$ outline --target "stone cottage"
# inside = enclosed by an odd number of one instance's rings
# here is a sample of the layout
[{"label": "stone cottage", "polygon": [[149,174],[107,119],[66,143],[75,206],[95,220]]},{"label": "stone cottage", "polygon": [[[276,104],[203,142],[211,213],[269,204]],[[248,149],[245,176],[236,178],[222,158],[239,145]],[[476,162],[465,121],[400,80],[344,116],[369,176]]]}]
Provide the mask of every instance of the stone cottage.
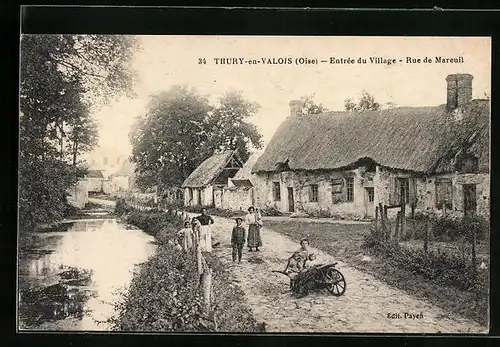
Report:
[{"label": "stone cottage", "polygon": [[385,110],[356,112],[329,112],[315,115],[301,116],[296,113],[301,103],[297,101],[290,101],[291,114],[279,127],[265,150],[253,167],[256,203],[260,208],[273,207],[285,212],[302,211],[313,215],[361,218],[372,218],[377,204],[395,205],[405,202],[407,213],[423,211],[439,214],[444,211],[458,215],[479,214],[489,216],[490,186],[490,100],[472,99],[472,76],[468,74],[455,74],[447,76],[446,104],[433,107],[403,107]]},{"label": "stone cottage", "polygon": [[238,171],[243,166],[243,162],[235,150],[227,150],[222,152],[214,154],[199,165],[186,179],[181,186],[184,190],[184,206],[197,206],[218,207],[222,207],[222,198],[223,190],[228,187],[228,179],[233,178]]}]

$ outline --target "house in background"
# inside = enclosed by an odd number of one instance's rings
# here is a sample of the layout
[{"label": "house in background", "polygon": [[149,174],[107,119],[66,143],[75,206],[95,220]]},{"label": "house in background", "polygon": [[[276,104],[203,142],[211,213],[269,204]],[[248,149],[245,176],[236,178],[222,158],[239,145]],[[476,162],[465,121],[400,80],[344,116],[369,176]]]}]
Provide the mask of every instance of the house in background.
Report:
[{"label": "house in background", "polygon": [[226,209],[246,211],[250,206],[255,206],[255,192],[252,171],[253,166],[261,154],[262,153],[257,152],[252,154],[251,154],[240,170],[236,174],[233,178],[228,178],[228,186],[223,190],[221,198],[221,208]]},{"label": "house in background", "polygon": [[88,192],[103,192],[103,186],[105,179],[105,178],[102,171],[100,170],[91,170],[93,169],[89,170],[88,171],[85,177],[85,178],[87,182],[87,188]]},{"label": "house in background", "polygon": [[186,179],[181,186],[184,190],[184,206],[210,206],[221,207],[223,190],[228,187],[228,179],[234,177],[238,170],[242,168],[243,163],[235,150],[227,150],[220,153],[216,153],[200,164]]},{"label": "house in background", "polygon": [[489,215],[490,183],[489,165],[490,149],[489,133],[490,117],[489,100],[472,100],[472,76],[468,74],[455,74],[447,77],[447,104],[434,107],[403,107],[387,110],[359,112],[331,112],[303,117],[297,114],[301,102],[295,101],[290,102],[291,114],[279,127],[265,150],[253,167],[256,203],[259,208],[273,207],[283,212],[301,211],[312,215],[333,216],[348,218],[372,218],[377,204],[394,205],[404,202],[408,205],[407,211],[424,211],[439,214],[445,211],[459,216],[473,214]]},{"label": "house in background", "polygon": [[114,195],[123,195],[124,193],[131,192],[134,188],[134,173],[135,165],[126,159],[121,162],[120,167],[115,171],[109,175],[108,179],[104,182],[103,189],[105,194]]}]

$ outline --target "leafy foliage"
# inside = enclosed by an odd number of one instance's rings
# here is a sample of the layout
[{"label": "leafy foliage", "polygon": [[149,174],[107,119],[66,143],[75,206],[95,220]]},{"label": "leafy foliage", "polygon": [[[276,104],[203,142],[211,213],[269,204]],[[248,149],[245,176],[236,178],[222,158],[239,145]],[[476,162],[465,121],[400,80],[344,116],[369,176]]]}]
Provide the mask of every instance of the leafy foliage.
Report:
[{"label": "leafy foliage", "polygon": [[168,90],[152,96],[146,114],[138,119],[130,136],[133,149],[131,160],[136,163],[136,177],[138,185],[143,188],[157,186],[161,189],[175,186],[179,186],[198,165],[217,150],[238,149],[240,155],[245,161],[248,157],[250,147],[262,148],[261,137],[256,127],[247,121],[258,109],[258,105],[243,99],[241,93],[233,91],[226,94],[220,98],[218,105],[214,106],[210,105],[207,98],[184,86],[175,86]]},{"label": "leafy foliage", "polygon": [[330,111],[320,103],[316,103],[314,100],[315,93],[310,95],[307,95],[300,98],[300,100],[302,104],[302,106],[298,113],[300,115],[305,115],[318,114]]},{"label": "leafy foliage", "polygon": [[373,96],[364,90],[361,97],[357,103],[351,98],[345,99],[344,103],[346,111],[358,111],[379,110],[382,106],[377,102],[376,102]]},{"label": "leafy foliage", "polygon": [[248,101],[244,99],[241,92],[237,91],[229,91],[220,98],[217,106],[213,108],[208,119],[208,130],[210,134],[210,145],[212,149],[224,150],[229,149],[237,151],[245,162],[249,156],[249,151],[251,147],[262,148],[261,138],[262,138],[254,124],[247,122],[247,119],[255,115],[260,107],[257,103]]}]

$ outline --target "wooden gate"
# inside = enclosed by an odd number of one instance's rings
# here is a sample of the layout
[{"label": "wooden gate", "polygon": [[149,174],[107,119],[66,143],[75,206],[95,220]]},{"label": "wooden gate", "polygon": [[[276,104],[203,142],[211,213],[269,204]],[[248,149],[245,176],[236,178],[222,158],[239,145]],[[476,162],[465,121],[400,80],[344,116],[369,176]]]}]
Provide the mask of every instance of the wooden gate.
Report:
[{"label": "wooden gate", "polygon": [[287,188],[288,192],[288,202],[289,212],[295,212],[294,203],[294,195],[292,186]]}]

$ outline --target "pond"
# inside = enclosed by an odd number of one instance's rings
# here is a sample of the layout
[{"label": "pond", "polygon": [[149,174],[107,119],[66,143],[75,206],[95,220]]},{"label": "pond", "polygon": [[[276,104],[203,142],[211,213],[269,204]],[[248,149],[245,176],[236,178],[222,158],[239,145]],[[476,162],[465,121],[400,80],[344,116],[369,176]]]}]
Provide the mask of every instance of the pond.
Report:
[{"label": "pond", "polygon": [[147,260],[154,252],[155,246],[153,237],[113,218],[94,218],[63,223],[62,227],[46,232],[40,232],[35,235],[34,245],[20,252],[19,259],[19,330],[36,330],[103,331],[110,330],[111,326],[108,320],[116,315],[114,304],[122,299],[139,264]]}]

